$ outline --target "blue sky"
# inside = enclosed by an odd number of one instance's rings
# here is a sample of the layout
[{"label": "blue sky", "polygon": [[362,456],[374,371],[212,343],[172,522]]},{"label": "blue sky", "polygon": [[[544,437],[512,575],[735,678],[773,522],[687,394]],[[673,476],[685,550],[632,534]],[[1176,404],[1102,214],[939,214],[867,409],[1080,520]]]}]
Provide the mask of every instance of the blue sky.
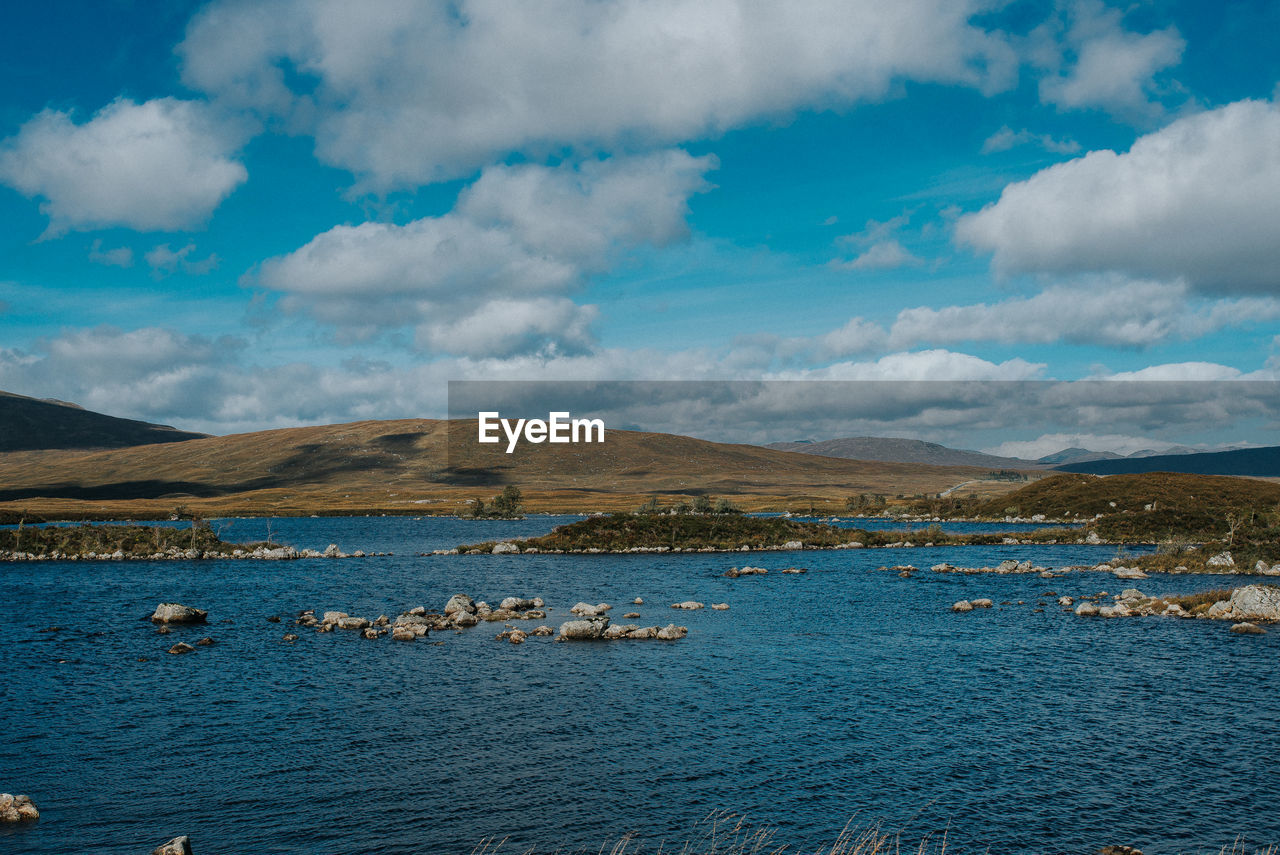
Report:
[{"label": "blue sky", "polygon": [[[1280,8],[1269,2],[811,2],[756,4],[729,0],[462,2],[113,3],[9,4],[0,38],[0,388],[215,433],[366,418],[442,416],[447,379],[1278,379],[1280,348]],[[961,421],[942,431],[904,423],[901,433],[963,438]]]}]

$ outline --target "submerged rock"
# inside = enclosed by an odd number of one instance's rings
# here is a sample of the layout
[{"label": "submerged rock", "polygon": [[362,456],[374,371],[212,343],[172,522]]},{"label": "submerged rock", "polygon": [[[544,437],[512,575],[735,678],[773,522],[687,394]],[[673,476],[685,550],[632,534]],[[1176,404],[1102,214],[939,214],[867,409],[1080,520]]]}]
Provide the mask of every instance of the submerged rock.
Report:
[{"label": "submerged rock", "polygon": [[1235,623],[1230,629],[1230,632],[1238,634],[1253,634],[1257,635],[1266,634],[1266,630],[1256,624],[1249,622]]},{"label": "submerged rock", "polygon": [[699,610],[705,607],[702,602],[694,601],[684,601],[682,602],[671,604],[671,608],[685,610]]},{"label": "submerged rock", "polygon": [[729,609],[729,603],[713,603],[710,607],[714,610],[721,611]]},{"label": "submerged rock", "polygon": [[954,603],[951,608],[953,612],[972,612],[974,607],[972,603],[966,600],[962,600]]},{"label": "submerged rock", "polygon": [[150,618],[152,622],[162,624],[186,624],[207,623],[207,611],[177,603],[160,603]]},{"label": "submerged rock", "polygon": [[170,654],[179,655],[189,653],[195,651],[195,647],[184,642],[179,642],[171,647],[168,651]]}]

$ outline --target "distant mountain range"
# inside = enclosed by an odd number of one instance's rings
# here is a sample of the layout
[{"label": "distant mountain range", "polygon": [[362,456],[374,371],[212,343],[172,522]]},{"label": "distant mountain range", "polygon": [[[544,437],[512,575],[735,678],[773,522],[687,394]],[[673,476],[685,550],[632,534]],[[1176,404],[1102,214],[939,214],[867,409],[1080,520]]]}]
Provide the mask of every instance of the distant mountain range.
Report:
[{"label": "distant mountain range", "polygon": [[181,431],[172,427],[110,416],[86,410],[74,404],[48,399],[37,399],[0,391],[0,452],[57,449],[103,449],[176,442],[204,437],[205,434]]},{"label": "distant mountain range", "polygon": [[1177,446],[1161,451],[1145,449],[1126,455],[1072,447],[1034,460],[993,455],[975,451],[956,449],[920,440],[878,437],[850,437],[820,441],[779,442],[766,445],[772,449],[839,458],[889,462],[990,467],[994,469],[1055,470],[1095,474],[1113,474],[1163,471],[1202,474],[1280,476],[1280,448],[1268,448],[1207,451],[1186,446]]}]

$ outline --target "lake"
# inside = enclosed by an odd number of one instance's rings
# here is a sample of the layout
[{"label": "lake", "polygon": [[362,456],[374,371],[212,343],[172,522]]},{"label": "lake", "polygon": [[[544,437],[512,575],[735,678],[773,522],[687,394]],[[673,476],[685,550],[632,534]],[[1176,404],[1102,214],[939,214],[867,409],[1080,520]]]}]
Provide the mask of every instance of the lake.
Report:
[{"label": "lake", "polygon": [[[1248,845],[1280,842],[1280,715],[1280,634],[1233,636],[1224,622],[1077,618],[1053,600],[1135,586],[1148,593],[1186,592],[1255,582],[1244,577],[1168,576],[1133,582],[1091,572],[1059,578],[928,573],[934,563],[979,565],[1026,558],[1045,565],[1094,564],[1115,554],[1115,546],[1033,545],[737,554],[418,556],[438,547],[540,534],[569,518],[539,516],[512,522],[392,517],[213,521],[228,540],[276,539],[296,546],[394,552],[394,557],[336,561],[53,562],[0,564],[0,632],[5,678],[0,685],[0,790],[30,794],[43,815],[37,826],[0,830],[0,853],[142,853],[178,834],[191,834],[196,854],[472,852],[484,838],[509,839],[501,852],[598,849],[631,832],[648,846],[685,840],[711,811],[730,810],[777,829],[777,841],[804,847],[830,841],[850,819],[901,832],[909,849],[922,834],[946,832],[948,853],[1084,853],[1122,842],[1152,853],[1215,852],[1239,837]],[[634,607],[642,625],[676,622],[690,627],[684,640],[558,643],[536,637],[517,647],[494,639],[499,623],[407,643],[302,629],[296,644],[281,642],[299,609],[337,609],[373,618],[421,605],[437,611],[457,591],[494,603],[508,595],[544,597],[554,627],[576,601],[612,602],[615,622]],[[210,610],[209,625],[158,635],[145,617],[169,599]],[[724,569],[746,563],[776,569],[797,563],[809,573],[725,579]],[[986,596],[1005,606],[954,615],[952,601]],[[168,646],[210,635],[219,643],[184,656],[167,655]],[[673,611],[670,602],[729,602],[729,611]],[[900,562],[927,569],[909,580],[876,568]]]}]

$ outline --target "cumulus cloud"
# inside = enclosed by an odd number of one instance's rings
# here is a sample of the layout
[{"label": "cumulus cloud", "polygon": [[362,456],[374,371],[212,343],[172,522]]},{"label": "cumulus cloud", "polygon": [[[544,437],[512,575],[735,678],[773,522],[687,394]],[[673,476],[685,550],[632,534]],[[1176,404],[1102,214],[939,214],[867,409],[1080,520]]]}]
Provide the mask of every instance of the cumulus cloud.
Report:
[{"label": "cumulus cloud", "polygon": [[1157,74],[1180,63],[1185,42],[1175,27],[1171,27],[1142,34],[1124,29],[1122,12],[1107,8],[1100,0],[1079,0],[1065,8],[1069,19],[1064,41],[1068,56],[1065,69],[1056,69],[1040,81],[1040,96],[1043,101],[1068,109],[1099,108],[1118,115],[1132,117],[1152,116],[1161,113],[1157,81]]},{"label": "cumulus cloud", "polygon": [[970,20],[989,5],[978,0],[903,0],[889,4],[863,0],[809,0],[781,5],[733,0],[538,0],[520,3],[474,0],[451,4],[383,0],[372,7],[335,0],[278,0],[268,3],[227,0],[209,5],[193,19],[180,50],[184,82],[232,107],[249,109],[315,135],[317,155],[325,162],[350,169],[376,190],[462,176],[513,151],[556,151],[562,147],[674,143],[807,108],[831,108],[884,97],[903,81],[941,82],[997,90],[1013,83],[1017,57],[1003,35],[986,31]]},{"label": "cumulus cloud", "polygon": [[142,231],[192,229],[202,224],[216,207],[247,178],[247,170],[234,157],[241,140],[229,127],[215,120],[208,107],[197,102],[163,98],[139,103],[124,98],[107,105],[87,121],[78,125],[71,114],[47,108],[23,125],[16,135],[0,143],[0,181],[29,196],[42,198],[39,209],[51,219],[44,236],[55,237],[69,231],[122,226]]},{"label": "cumulus cloud", "polygon": [[106,266],[131,267],[134,262],[134,254],[132,248],[126,246],[104,249],[101,239],[95,239],[92,244],[88,256],[89,260],[93,263]]},{"label": "cumulus cloud", "polygon": [[284,306],[334,325],[354,336],[369,336],[392,327],[416,326],[418,343],[427,349],[474,355],[491,351],[505,355],[549,347],[570,353],[588,346],[595,308],[573,305],[565,296],[628,249],[643,244],[661,246],[686,236],[687,198],[707,187],[703,174],[716,165],[713,157],[692,157],[683,151],[667,151],[647,156],[590,161],[577,167],[501,166],[487,168],[476,182],[464,190],[452,212],[403,224],[371,223],[331,228],[292,253],[263,263],[259,283],[286,295]]},{"label": "cumulus cloud", "polygon": [[839,263],[838,266],[845,269],[862,270],[880,270],[919,265],[923,261],[910,252],[896,238],[876,243],[850,261]]},{"label": "cumulus cloud", "polygon": [[894,347],[910,347],[921,343],[946,344],[969,341],[993,341],[1005,343],[1044,343],[1063,342],[1123,348],[1143,348],[1174,338],[1192,339],[1223,328],[1280,319],[1280,298],[1252,298],[1216,301],[1200,307],[1185,283],[1132,280],[1113,275],[1054,285],[1030,297],[1017,297],[998,302],[936,308],[924,306],[901,310],[891,328],[888,343]]},{"label": "cumulus cloud", "polygon": [[1073,154],[1079,151],[1081,147],[1079,143],[1071,139],[1059,140],[1048,134],[1036,134],[1026,129],[1015,131],[1006,125],[985,140],[981,148],[981,154],[986,155],[1010,150],[1023,145],[1034,145],[1051,153],[1062,154]]},{"label": "cumulus cloud", "polygon": [[1136,278],[1185,279],[1195,288],[1208,291],[1280,291],[1276,270],[1280,268],[1280,110],[1273,102],[1246,100],[1176,121],[1138,139],[1126,153],[1100,150],[1049,168],[1005,188],[998,201],[957,221],[956,240],[992,254],[998,273],[1116,271]]},{"label": "cumulus cloud", "polygon": [[179,271],[192,275],[206,275],[216,268],[220,261],[216,254],[211,254],[202,259],[196,260],[191,258],[196,248],[194,243],[190,243],[177,250],[172,249],[168,243],[158,245],[143,255],[144,259],[150,268],[154,277],[159,278]]}]

